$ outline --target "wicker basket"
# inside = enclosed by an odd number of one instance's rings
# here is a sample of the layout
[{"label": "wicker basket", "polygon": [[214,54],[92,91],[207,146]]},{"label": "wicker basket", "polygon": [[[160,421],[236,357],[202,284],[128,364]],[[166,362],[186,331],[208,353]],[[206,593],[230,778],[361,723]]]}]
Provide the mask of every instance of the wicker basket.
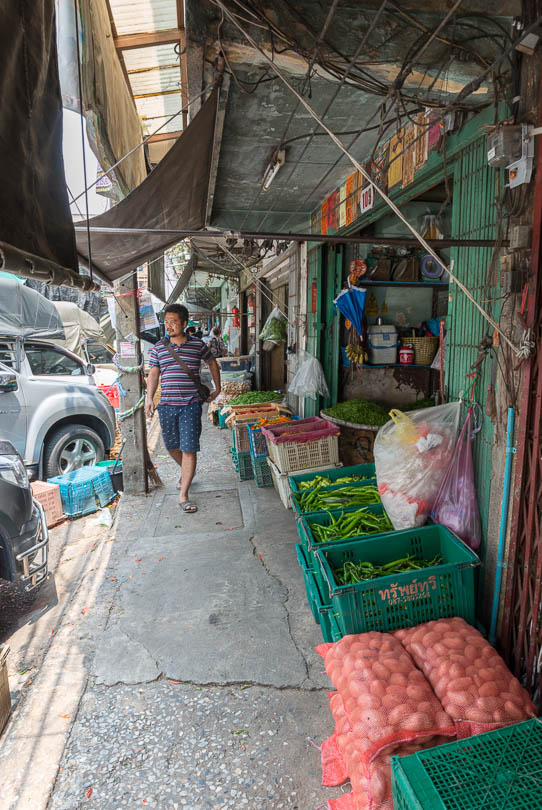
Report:
[{"label": "wicker basket", "polygon": [[431,365],[437,352],[439,343],[439,337],[428,336],[424,337],[416,337],[401,339],[401,346],[411,346],[414,351],[414,363],[417,365]]},{"label": "wicker basket", "polygon": [[9,651],[9,647],[5,644],[0,644],[0,735],[4,728],[11,714],[11,701],[8,678],[7,665],[7,658]]}]

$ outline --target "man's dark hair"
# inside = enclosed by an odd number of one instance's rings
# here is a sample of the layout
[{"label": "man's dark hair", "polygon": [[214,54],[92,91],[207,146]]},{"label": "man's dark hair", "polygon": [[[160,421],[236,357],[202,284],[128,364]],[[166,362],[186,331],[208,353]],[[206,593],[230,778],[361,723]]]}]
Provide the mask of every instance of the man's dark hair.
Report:
[{"label": "man's dark hair", "polygon": [[219,326],[215,326],[214,328],[213,326],[212,333],[217,337],[219,337],[221,333],[221,329]]},{"label": "man's dark hair", "polygon": [[189,314],[188,310],[184,305],[178,304],[168,304],[164,309],[164,316],[168,314],[177,314],[182,322],[187,322],[189,319]]}]

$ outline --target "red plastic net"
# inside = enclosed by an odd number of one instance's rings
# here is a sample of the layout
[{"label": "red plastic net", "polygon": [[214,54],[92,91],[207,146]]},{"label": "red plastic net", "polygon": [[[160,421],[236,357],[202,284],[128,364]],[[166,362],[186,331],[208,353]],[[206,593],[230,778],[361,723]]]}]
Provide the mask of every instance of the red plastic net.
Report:
[{"label": "red plastic net", "polygon": [[377,755],[402,743],[441,735],[455,737],[455,728],[453,722],[443,709],[427,680],[417,667],[398,639],[389,634],[371,632],[362,634],[346,636],[342,640],[319,651],[324,653],[326,671],[342,699],[347,718],[359,749],[359,758],[366,771]]},{"label": "red plastic net", "polygon": [[393,810],[390,758],[395,755],[405,756],[420,750],[449,741],[447,737],[434,737],[424,740],[400,744],[376,756],[367,768],[362,764],[362,753],[360,743],[351,726],[340,693],[333,693],[330,697],[330,708],[335,721],[335,732],[322,746],[323,785],[333,785],[342,784],[348,777],[353,791],[327,803],[332,810]]},{"label": "red plastic net", "polygon": [[537,715],[537,711],[527,692],[509,670],[497,652],[478,631],[459,617],[428,622],[413,628],[395,631],[393,635],[402,643],[432,686],[443,707],[455,723],[458,738],[463,738],[521,721]]}]

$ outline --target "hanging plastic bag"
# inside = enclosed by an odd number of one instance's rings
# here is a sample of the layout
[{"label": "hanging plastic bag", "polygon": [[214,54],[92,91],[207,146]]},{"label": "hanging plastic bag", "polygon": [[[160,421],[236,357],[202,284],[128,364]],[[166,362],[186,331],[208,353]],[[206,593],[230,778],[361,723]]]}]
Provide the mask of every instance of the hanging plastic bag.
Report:
[{"label": "hanging plastic bag", "polygon": [[384,508],[396,530],[409,529],[424,525],[429,516],[452,457],[455,447],[461,403],[456,402],[403,414],[399,411],[391,411],[392,420],[382,427],[375,438],[374,455],[378,487]]},{"label": "hanging plastic bag", "polygon": [[293,394],[300,397],[307,397],[316,400],[318,394],[325,397],[329,397],[329,391],[322,367],[318,360],[305,352],[301,352],[300,356],[301,362],[293,378],[288,391]]},{"label": "hanging plastic bag", "polygon": [[481,540],[481,529],[480,516],[474,480],[472,454],[472,441],[479,429],[473,429],[473,407],[470,406],[449,466],[441,485],[430,516],[436,523],[441,524],[457,534],[460,538],[474,550],[480,546]]},{"label": "hanging plastic bag", "polygon": [[262,341],[264,341],[263,349],[267,351],[271,350],[286,341],[286,330],[287,320],[285,316],[278,307],[275,307],[270,314],[267,319],[259,336]]}]

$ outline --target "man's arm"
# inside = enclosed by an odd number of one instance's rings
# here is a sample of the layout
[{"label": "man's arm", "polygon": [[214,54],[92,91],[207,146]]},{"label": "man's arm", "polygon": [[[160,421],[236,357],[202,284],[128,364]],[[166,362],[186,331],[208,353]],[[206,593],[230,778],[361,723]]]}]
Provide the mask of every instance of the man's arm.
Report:
[{"label": "man's arm", "polygon": [[145,405],[145,411],[147,418],[151,418],[154,413],[154,395],[155,395],[160,377],[160,371],[158,367],[152,367],[149,372],[147,379],[147,389]]},{"label": "man's arm", "polygon": [[211,402],[220,394],[221,390],[220,368],[215,358],[211,358],[206,361],[210,370],[214,385],[215,389],[209,397],[207,401]]}]

